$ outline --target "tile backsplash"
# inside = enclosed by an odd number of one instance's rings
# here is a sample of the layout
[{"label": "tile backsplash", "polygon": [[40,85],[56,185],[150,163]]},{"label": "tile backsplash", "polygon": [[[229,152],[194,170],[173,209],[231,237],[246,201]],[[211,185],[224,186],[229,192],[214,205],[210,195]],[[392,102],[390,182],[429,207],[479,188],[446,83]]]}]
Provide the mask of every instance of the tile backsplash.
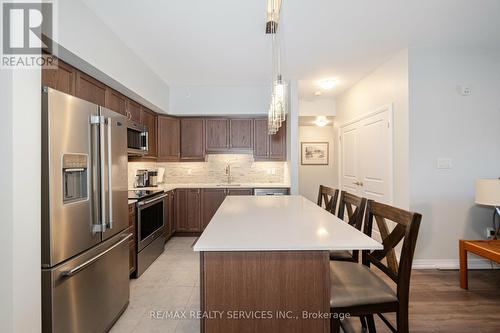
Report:
[{"label": "tile backsplash", "polygon": [[169,184],[202,183],[222,183],[227,181],[227,176],[225,173],[225,169],[228,164],[231,166],[231,181],[235,183],[288,183],[288,174],[286,162],[255,162],[251,154],[214,154],[208,155],[205,162],[170,162],[166,163],[146,162],[128,162],[128,174],[129,188],[133,187],[135,178],[136,170],[141,169],[165,168],[164,181]]}]

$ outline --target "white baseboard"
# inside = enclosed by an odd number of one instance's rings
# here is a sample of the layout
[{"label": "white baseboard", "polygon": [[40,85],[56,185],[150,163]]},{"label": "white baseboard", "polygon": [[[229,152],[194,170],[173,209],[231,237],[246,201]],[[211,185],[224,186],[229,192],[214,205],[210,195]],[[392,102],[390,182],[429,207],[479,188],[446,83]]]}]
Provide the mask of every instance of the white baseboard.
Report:
[{"label": "white baseboard", "polygon": [[[444,269],[442,270],[451,269],[459,269],[459,259],[413,259],[413,269]],[[500,265],[490,261],[486,259],[472,259],[468,258],[468,269],[493,269],[500,269]]]}]

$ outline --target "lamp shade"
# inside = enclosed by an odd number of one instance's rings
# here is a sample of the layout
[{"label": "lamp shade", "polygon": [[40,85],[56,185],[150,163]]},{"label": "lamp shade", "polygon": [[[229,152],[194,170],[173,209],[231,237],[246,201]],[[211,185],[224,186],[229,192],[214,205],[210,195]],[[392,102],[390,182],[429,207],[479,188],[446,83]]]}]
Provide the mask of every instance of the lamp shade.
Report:
[{"label": "lamp shade", "polygon": [[500,206],[500,179],[480,179],[476,181],[475,192],[475,203],[477,204],[493,206]]}]

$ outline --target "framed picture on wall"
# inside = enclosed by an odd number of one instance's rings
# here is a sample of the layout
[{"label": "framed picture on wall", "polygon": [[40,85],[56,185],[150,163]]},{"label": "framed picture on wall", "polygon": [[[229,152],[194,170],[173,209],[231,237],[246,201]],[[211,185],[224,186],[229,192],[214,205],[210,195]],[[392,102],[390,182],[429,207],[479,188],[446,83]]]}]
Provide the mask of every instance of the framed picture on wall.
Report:
[{"label": "framed picture on wall", "polygon": [[301,142],[301,165],[329,165],[329,142]]}]

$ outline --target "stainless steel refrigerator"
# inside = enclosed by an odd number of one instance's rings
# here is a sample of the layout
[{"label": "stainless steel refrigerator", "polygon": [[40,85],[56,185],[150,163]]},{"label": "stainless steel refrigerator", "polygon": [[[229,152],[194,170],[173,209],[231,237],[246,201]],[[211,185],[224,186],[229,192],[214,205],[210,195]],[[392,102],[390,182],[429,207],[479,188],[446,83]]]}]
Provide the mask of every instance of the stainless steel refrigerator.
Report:
[{"label": "stainless steel refrigerator", "polygon": [[43,87],[42,92],[42,249],[42,332],[103,332],[108,330],[127,306],[129,298],[129,256],[128,233],[127,164],[127,134],[126,117],[105,108],[49,88]]}]

